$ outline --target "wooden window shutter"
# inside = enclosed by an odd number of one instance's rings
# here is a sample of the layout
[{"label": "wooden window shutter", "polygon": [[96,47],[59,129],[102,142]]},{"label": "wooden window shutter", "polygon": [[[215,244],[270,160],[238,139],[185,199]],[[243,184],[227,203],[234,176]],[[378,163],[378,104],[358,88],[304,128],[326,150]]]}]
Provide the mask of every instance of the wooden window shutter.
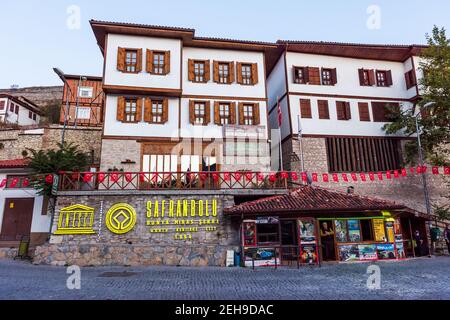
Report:
[{"label": "wooden window shutter", "polygon": [[338,69],[335,68],[331,69],[331,81],[332,85],[336,85],[337,83],[337,70]]},{"label": "wooden window shutter", "polygon": [[387,122],[386,115],[386,103],[380,102],[372,102],[372,111],[373,121],[376,122]]},{"label": "wooden window shutter", "polygon": [[164,98],[162,102],[162,118],[161,122],[164,123],[168,122],[169,110],[169,100],[168,98]]},{"label": "wooden window shutter", "polygon": [[153,51],[148,49],[146,51],[146,71],[149,73],[153,73]]},{"label": "wooden window shutter", "polygon": [[329,114],[329,110],[328,101],[326,100],[318,100],[318,109],[319,119],[330,119]]},{"label": "wooden window shutter", "polygon": [[117,112],[116,119],[119,121],[124,121],[125,119],[125,97],[118,97],[118,101]]},{"label": "wooden window shutter", "polygon": [[350,120],[351,118],[351,113],[350,102],[345,102],[345,120]]},{"label": "wooden window shutter", "polygon": [[136,113],[135,122],[140,122],[142,119],[142,98],[137,98],[136,101]]},{"label": "wooden window shutter", "polygon": [[193,100],[189,100],[189,120],[191,124],[195,124],[195,101]]},{"label": "wooden window shutter", "polygon": [[144,105],[144,121],[150,123],[152,122],[152,100],[149,98],[145,98]]},{"label": "wooden window shutter", "polygon": [[126,56],[126,52],[125,48],[118,47],[117,62],[117,70],[121,71],[125,71],[125,64]]},{"label": "wooden window shutter", "polygon": [[311,105],[311,101],[308,99],[300,99],[300,108],[301,118],[312,118]]},{"label": "wooden window shutter", "polygon": [[252,63],[251,66],[251,70],[252,84],[255,85],[258,83],[258,67],[257,63]]},{"label": "wooden window shutter", "polygon": [[305,84],[309,83],[310,78],[309,75],[309,67],[303,67],[302,70],[303,68],[303,72],[304,82]]},{"label": "wooden window shutter", "polygon": [[204,61],[205,65],[205,77],[204,75],[205,82],[208,82],[210,79],[210,60],[206,60]]},{"label": "wooden window shutter", "polygon": [[314,85],[319,85],[321,84],[320,69],[321,68],[313,67],[309,67],[309,73],[308,71],[309,77],[309,84]]},{"label": "wooden window shutter", "polygon": [[229,62],[229,83],[233,83],[235,81],[235,77],[234,62]]},{"label": "wooden window shutter", "polygon": [[170,73],[170,51],[165,51],[164,54],[164,74],[166,74],[166,75]]},{"label": "wooden window shutter", "polygon": [[136,68],[136,72],[141,72],[142,70],[142,49],[137,49],[137,57]]},{"label": "wooden window shutter", "polygon": [[232,124],[236,124],[236,102],[231,102],[230,105],[230,119],[229,123]]},{"label": "wooden window shutter", "polygon": [[371,86],[375,85],[376,81],[375,83],[375,70],[371,69],[371,71],[370,69],[368,73],[369,75],[369,85]]},{"label": "wooden window shutter", "polygon": [[208,125],[210,123],[211,119],[210,105],[210,101],[208,100],[209,101],[205,101],[205,112],[204,125]]},{"label": "wooden window shutter", "polygon": [[259,125],[260,123],[260,104],[258,103],[254,103],[253,106],[253,124],[255,125]]},{"label": "wooden window shutter", "polygon": [[242,84],[243,83],[242,74],[242,64],[241,62],[237,62],[236,65],[237,81],[238,84]]},{"label": "wooden window shutter", "polygon": [[188,59],[188,79],[189,81],[193,81],[195,80],[194,65],[194,60],[192,59]]},{"label": "wooden window shutter", "polygon": [[219,83],[219,62],[217,61],[213,61],[213,82]]},{"label": "wooden window shutter", "polygon": [[217,125],[221,125],[220,116],[220,103],[217,101],[215,101],[214,104],[214,123]]},{"label": "wooden window shutter", "polygon": [[244,125],[245,121],[244,120],[244,103],[240,102],[238,104],[238,115],[239,119],[238,124],[240,125]]},{"label": "wooden window shutter", "polygon": [[337,119],[340,120],[347,120],[346,117],[346,110],[345,112],[346,107],[346,103],[342,101],[336,101],[336,107]]},{"label": "wooden window shutter", "polygon": [[409,89],[412,87],[410,79],[410,72],[406,72],[405,74],[406,88]]},{"label": "wooden window shutter", "polygon": [[393,71],[390,70],[386,71],[386,80],[387,86],[391,86],[393,85],[392,72]]},{"label": "wooden window shutter", "polygon": [[418,84],[417,81],[416,73],[414,69],[413,68],[410,72],[410,78],[411,84],[412,86],[416,86]]},{"label": "wooden window shutter", "polygon": [[360,121],[370,121],[369,107],[368,103],[364,103],[360,102],[359,104],[358,102],[358,106]]},{"label": "wooden window shutter", "polygon": [[293,71],[292,76],[293,74],[293,81],[294,83],[298,83],[297,70],[300,69],[300,68],[293,66],[292,71]]},{"label": "wooden window shutter", "polygon": [[359,79],[360,82],[360,86],[364,86],[365,85],[364,80],[364,69],[358,69]]}]

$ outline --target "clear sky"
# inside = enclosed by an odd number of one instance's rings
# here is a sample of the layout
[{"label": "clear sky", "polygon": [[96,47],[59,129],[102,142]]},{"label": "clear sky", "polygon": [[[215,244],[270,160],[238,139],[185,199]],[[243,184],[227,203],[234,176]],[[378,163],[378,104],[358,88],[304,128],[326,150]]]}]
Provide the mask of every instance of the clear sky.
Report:
[{"label": "clear sky", "polygon": [[229,0],[225,1],[207,0],[69,0],[2,0],[0,6],[0,53],[0,88],[9,88],[13,83],[23,87],[35,85],[59,85],[61,80],[52,72],[52,67],[59,67],[66,73],[93,75],[102,75],[102,57],[89,24],[90,19],[163,25],[196,28],[196,36],[209,36],[250,40],[275,41],[279,39],[374,43],[415,44],[425,43],[425,33],[430,32],[434,24],[450,30],[450,0],[340,0],[290,0]]}]

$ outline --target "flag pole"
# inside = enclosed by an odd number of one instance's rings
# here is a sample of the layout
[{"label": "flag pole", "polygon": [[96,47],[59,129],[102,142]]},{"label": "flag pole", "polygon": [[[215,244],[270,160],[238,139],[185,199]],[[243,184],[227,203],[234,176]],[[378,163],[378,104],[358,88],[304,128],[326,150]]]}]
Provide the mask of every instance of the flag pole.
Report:
[{"label": "flag pole", "polygon": [[283,161],[282,146],[282,141],[281,124],[281,120],[280,122],[281,116],[281,108],[280,103],[279,96],[277,96],[277,100],[279,116],[278,119],[280,120],[278,121],[279,127],[279,140],[280,158],[280,167],[281,171],[284,171]]},{"label": "flag pole", "polygon": [[302,131],[300,119],[300,115],[297,116],[298,122],[298,138],[300,155],[301,167],[302,173],[305,172],[304,163],[303,151],[302,138]]}]

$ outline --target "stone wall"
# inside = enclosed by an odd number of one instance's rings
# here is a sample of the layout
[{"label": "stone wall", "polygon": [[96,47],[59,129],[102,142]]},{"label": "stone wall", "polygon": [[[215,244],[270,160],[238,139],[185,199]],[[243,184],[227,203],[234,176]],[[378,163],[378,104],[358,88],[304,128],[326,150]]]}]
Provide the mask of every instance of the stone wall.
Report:
[{"label": "stone wall", "polygon": [[102,158],[101,164],[100,171],[107,171],[114,168],[121,169],[126,172],[137,172],[141,171],[140,167],[141,159],[141,144],[134,140],[124,140],[102,139],[101,159]]},{"label": "stone wall", "polygon": [[[175,196],[167,196],[163,193],[149,192],[138,195],[125,194],[119,195],[59,196],[54,221],[53,232],[58,224],[59,213],[62,208],[75,204],[82,204],[95,208],[94,227],[96,234],[92,235],[52,235],[50,243],[36,248],[34,256],[34,264],[70,265],[74,264],[79,266],[96,265],[162,265],[203,266],[224,266],[226,259],[226,250],[237,250],[239,246],[239,223],[230,220],[223,216],[221,208],[235,204],[232,196],[226,196],[198,194],[194,191],[189,194],[182,194]],[[219,223],[214,225],[217,229],[213,231],[208,231],[201,228],[196,232],[191,232],[192,240],[175,240],[175,232],[161,233],[149,232],[156,227],[147,225],[147,201],[166,201],[166,210],[170,200],[190,200],[208,200],[210,212],[213,199],[217,199],[217,217]],[[106,227],[105,220],[106,213],[116,203],[128,203],[136,210],[137,216],[136,226],[126,234],[120,235],[113,233]]]},{"label": "stone wall", "polygon": [[[419,211],[426,212],[424,201],[423,187],[421,177],[417,175],[412,176],[408,175],[408,177],[388,180],[384,177],[384,180],[380,181],[376,177],[375,181],[359,182],[343,182],[340,176],[340,182],[336,183],[332,181],[330,175],[330,182],[326,183],[320,182],[313,184],[324,187],[346,191],[349,186],[353,186],[355,193],[363,195],[372,196],[397,202]],[[304,165],[306,171],[310,173],[315,172],[320,173],[324,173],[328,172],[327,154],[326,149],[325,138],[302,138]],[[449,194],[448,184],[450,179],[442,174],[438,175],[433,175],[429,169],[426,174],[431,202],[433,204],[438,204],[449,203],[445,197]],[[283,156],[286,170],[291,170],[297,172],[301,172],[300,152],[300,146],[298,140],[296,139],[286,141],[283,145]],[[318,181],[322,181],[321,176]]]}]

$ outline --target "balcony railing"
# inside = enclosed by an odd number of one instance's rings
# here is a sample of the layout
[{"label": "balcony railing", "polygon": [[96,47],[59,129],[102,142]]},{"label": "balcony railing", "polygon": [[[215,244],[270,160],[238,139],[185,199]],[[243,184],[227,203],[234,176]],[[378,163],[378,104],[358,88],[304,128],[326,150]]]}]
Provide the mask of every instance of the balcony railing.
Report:
[{"label": "balcony railing", "polygon": [[199,190],[203,189],[210,190],[233,189],[287,189],[290,175],[288,172],[269,173],[244,171],[246,172],[139,172],[64,172],[59,174],[58,191],[108,190],[156,190],[179,189]]}]

